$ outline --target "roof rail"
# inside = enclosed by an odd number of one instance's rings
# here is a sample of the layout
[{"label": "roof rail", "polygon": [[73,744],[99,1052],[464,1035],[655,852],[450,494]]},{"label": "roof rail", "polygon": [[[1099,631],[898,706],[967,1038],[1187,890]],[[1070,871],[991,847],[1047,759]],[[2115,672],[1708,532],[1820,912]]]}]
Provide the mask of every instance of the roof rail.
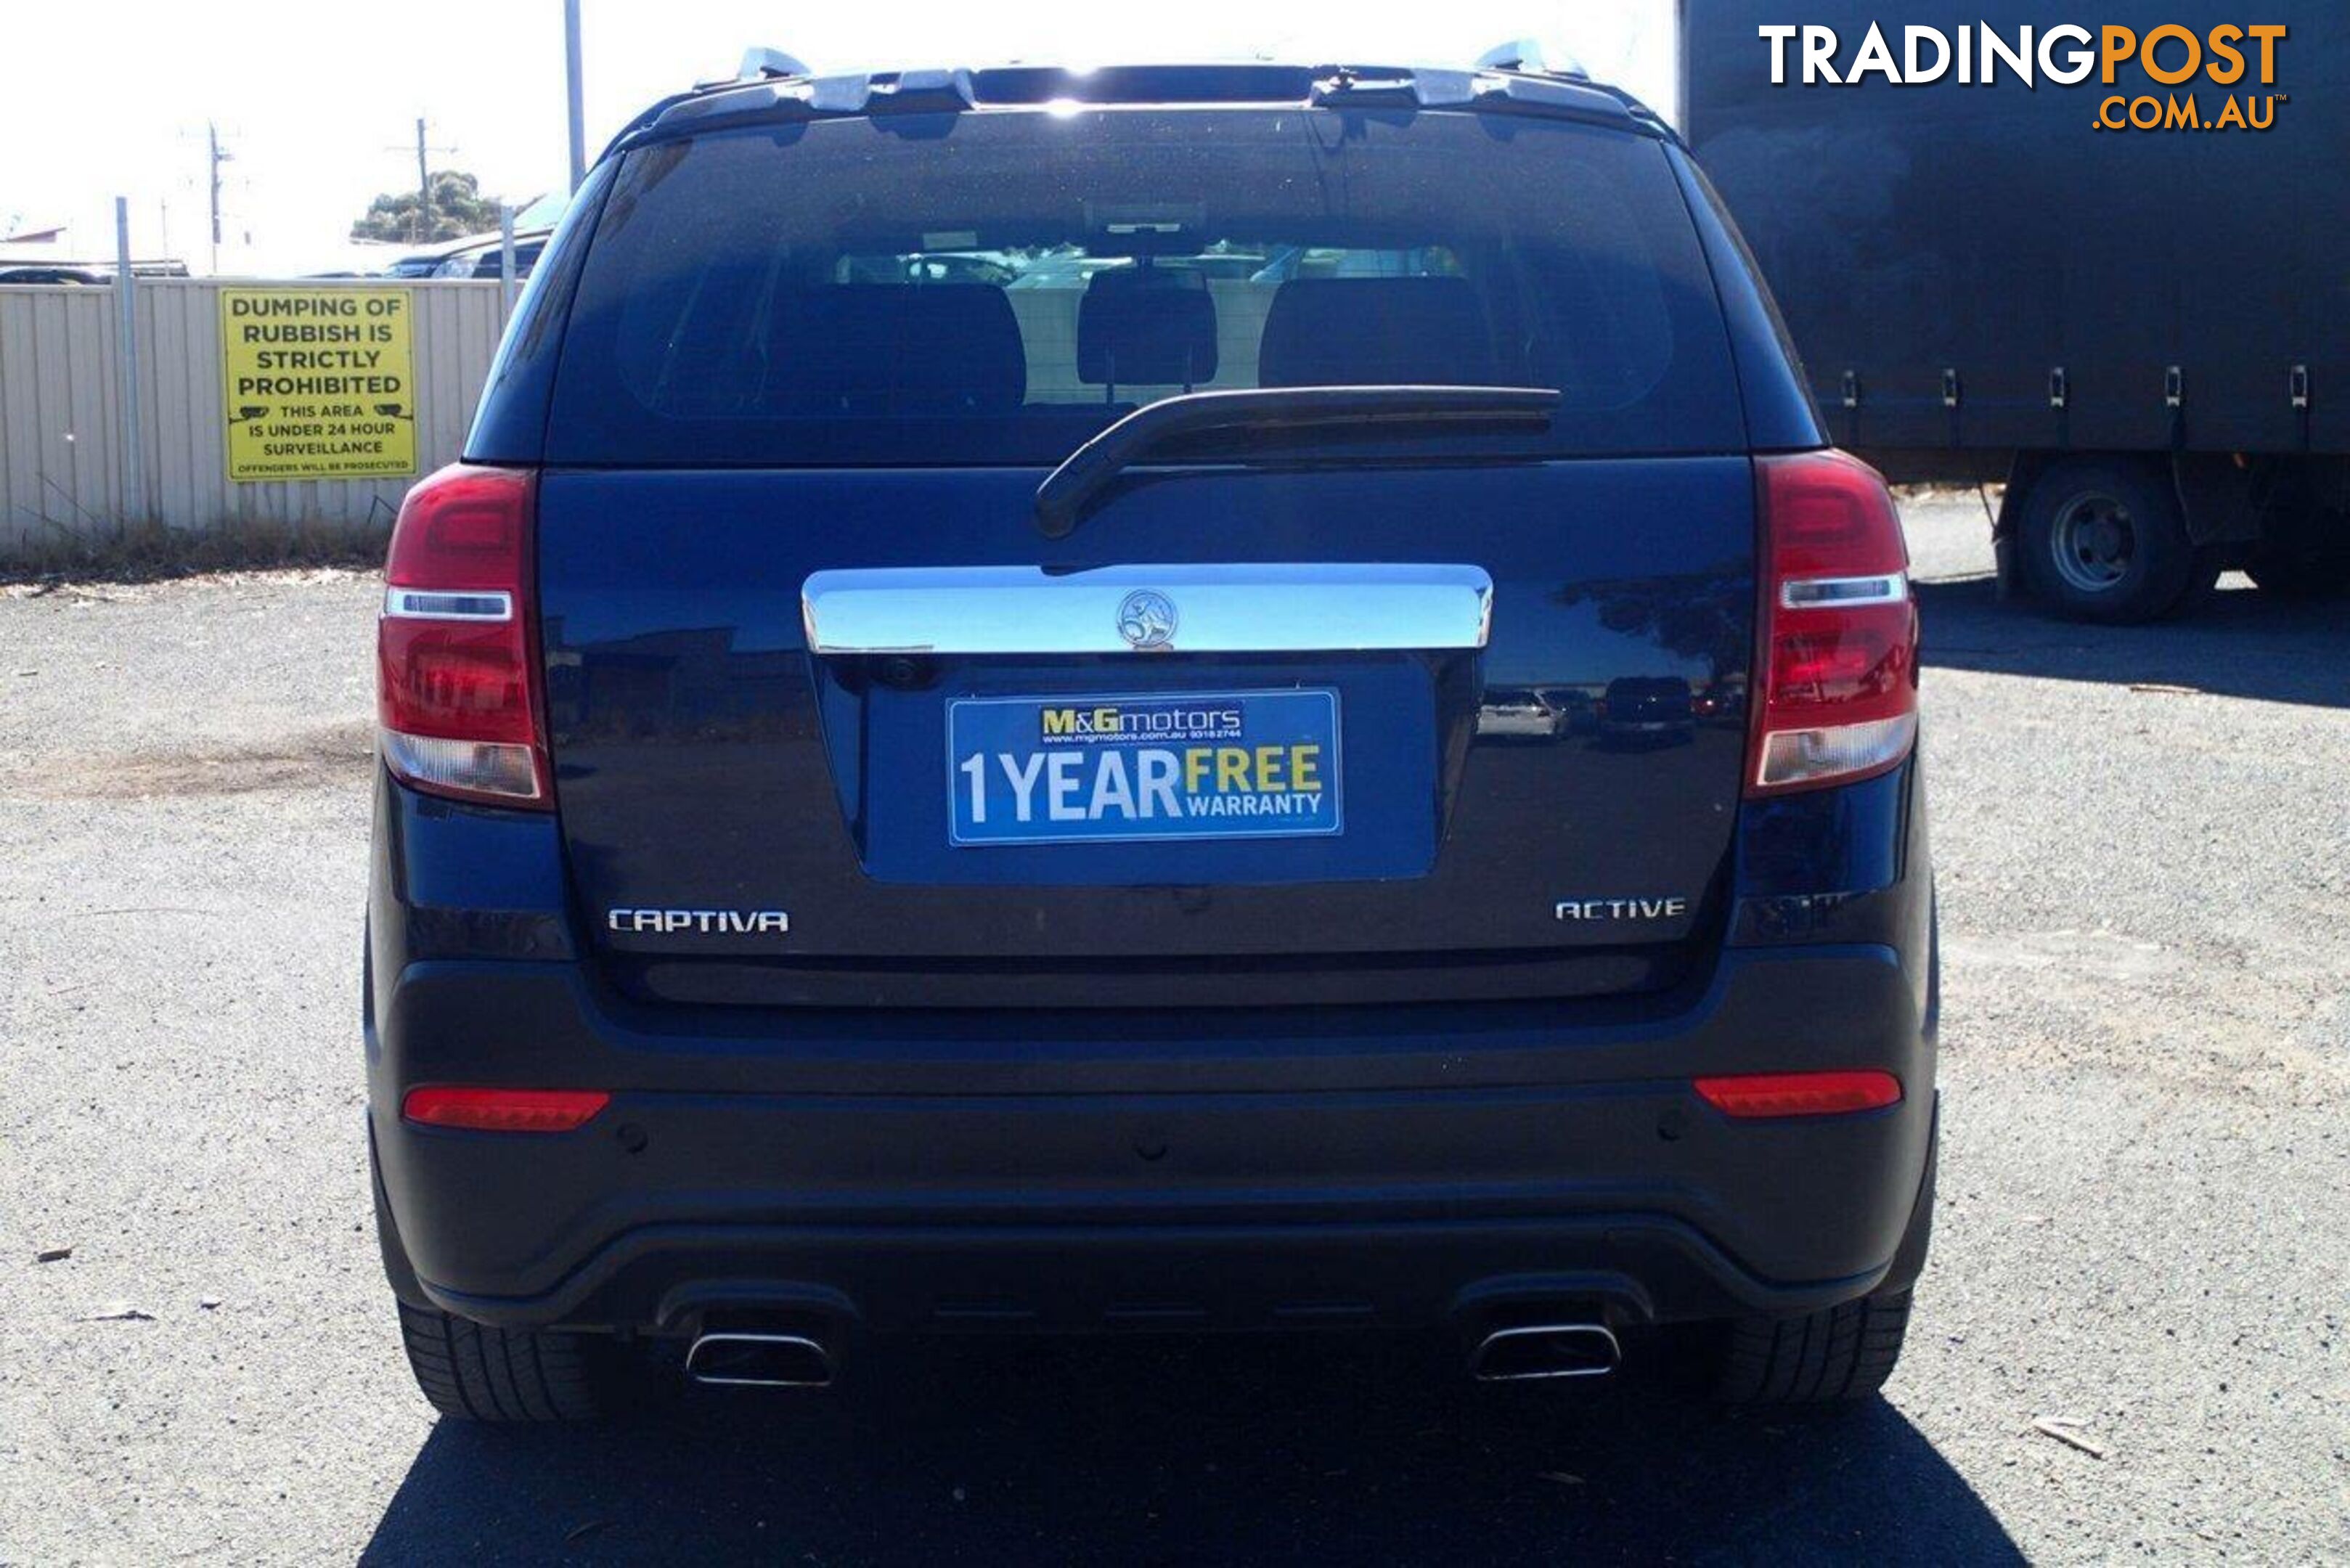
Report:
[{"label": "roof rail", "polygon": [[1573,56],[1562,55],[1554,65],[1540,42],[1531,37],[1521,37],[1502,43],[1480,55],[1474,62],[1475,68],[1589,80],[1588,71]]},{"label": "roof rail", "polygon": [[764,47],[754,47],[745,50],[735,80],[753,81],[775,78],[806,78],[814,74],[808,66],[795,57],[780,50]]}]

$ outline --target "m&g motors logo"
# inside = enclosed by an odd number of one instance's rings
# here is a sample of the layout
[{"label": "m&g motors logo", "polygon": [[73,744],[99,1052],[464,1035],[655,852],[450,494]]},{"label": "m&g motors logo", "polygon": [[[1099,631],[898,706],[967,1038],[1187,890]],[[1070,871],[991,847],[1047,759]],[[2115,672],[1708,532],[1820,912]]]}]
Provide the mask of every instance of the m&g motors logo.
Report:
[{"label": "m&g motors logo", "polygon": [[1244,717],[1238,706],[1214,706],[1178,701],[1111,705],[1044,707],[1038,714],[1041,742],[1090,744],[1149,742],[1238,740],[1242,736]]},{"label": "m&g motors logo", "polygon": [[2282,24],[2221,24],[2201,30],[2169,23],[2143,31],[2110,24],[2095,29],[2069,22],[2040,29],[2026,25],[2008,34],[1985,22],[1950,29],[1913,25],[1901,26],[1898,52],[1880,24],[1871,23],[1864,37],[1848,48],[1833,26],[1767,23],[1757,29],[1769,50],[1773,85],[1856,86],[1877,78],[1896,86],[1989,86],[2012,80],[2034,90],[2043,82],[2072,88],[2096,78],[2101,87],[2136,86],[2139,78],[2159,88],[2189,88],[2187,93],[2109,92],[2098,102],[2091,124],[2099,130],[2262,130],[2272,128],[2287,94],[2230,90],[2215,109],[2196,99],[2190,88],[2206,82],[2228,89],[2273,87],[2279,49],[2289,31]]}]

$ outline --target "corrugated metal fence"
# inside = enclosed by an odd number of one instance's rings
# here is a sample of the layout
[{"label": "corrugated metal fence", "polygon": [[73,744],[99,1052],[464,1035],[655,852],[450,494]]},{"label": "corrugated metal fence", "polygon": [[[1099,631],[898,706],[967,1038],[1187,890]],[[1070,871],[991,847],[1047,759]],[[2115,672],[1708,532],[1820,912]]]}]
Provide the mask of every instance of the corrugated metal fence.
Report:
[{"label": "corrugated metal fence", "polygon": [[[408,479],[232,483],[226,473],[218,290],[245,280],[140,280],[135,288],[145,497],[129,495],[118,341],[119,299],[112,286],[0,287],[0,565],[66,545],[100,543],[156,523],[175,530],[281,529],[291,524],[363,536],[387,528]],[[411,294],[419,471],[427,472],[457,457],[504,324],[497,282],[452,280],[403,284]]]}]

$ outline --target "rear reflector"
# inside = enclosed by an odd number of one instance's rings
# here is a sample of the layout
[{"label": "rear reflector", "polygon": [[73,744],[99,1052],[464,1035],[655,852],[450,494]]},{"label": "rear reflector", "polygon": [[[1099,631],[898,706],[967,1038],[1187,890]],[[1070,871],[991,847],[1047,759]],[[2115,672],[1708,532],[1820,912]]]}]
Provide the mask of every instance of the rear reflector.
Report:
[{"label": "rear reflector", "polygon": [[388,589],[379,624],[379,711],[382,757],[394,774],[418,789],[463,799],[543,808],[551,804],[528,592],[535,478],[529,472],[457,464],[431,474],[409,492],[394,527],[387,566]]},{"label": "rear reflector", "polygon": [[550,1133],[574,1130],[596,1116],[608,1104],[609,1095],[599,1091],[507,1089],[451,1086],[426,1086],[411,1089],[403,1100],[402,1114],[406,1120],[430,1126],[492,1131]]},{"label": "rear reflector", "polygon": [[1694,1081],[1699,1095],[1727,1116],[1742,1118],[1783,1117],[1830,1115],[1876,1109],[1898,1103],[1903,1098],[1900,1082],[1888,1072],[1863,1070],[1704,1077]]},{"label": "rear reflector", "polygon": [[1908,592],[1907,550],[1890,493],[1877,472],[1842,452],[1822,452],[1762,458],[1756,462],[1766,569],[1759,670],[1762,700],[1755,703],[1754,764],[1747,793],[1760,794],[1849,782],[1892,768],[1911,753],[1917,732],[1918,618]]}]

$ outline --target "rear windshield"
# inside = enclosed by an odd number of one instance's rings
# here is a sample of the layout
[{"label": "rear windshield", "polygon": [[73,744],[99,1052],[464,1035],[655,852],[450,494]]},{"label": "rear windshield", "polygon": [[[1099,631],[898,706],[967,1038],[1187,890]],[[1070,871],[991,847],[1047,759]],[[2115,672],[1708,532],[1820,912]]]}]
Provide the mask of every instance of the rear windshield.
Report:
[{"label": "rear windshield", "polygon": [[[1049,464],[1133,407],[1192,389],[1421,383],[1559,388],[1563,408],[1537,450],[1575,454],[1731,451],[1744,441],[1720,309],[1666,152],[1657,140],[1586,126],[1466,114],[1215,109],[997,111],[765,126],[650,146],[627,155],[592,240],[561,357],[546,448],[549,461],[602,464]],[[1451,437],[1499,450],[1525,450],[1523,437]]]}]

